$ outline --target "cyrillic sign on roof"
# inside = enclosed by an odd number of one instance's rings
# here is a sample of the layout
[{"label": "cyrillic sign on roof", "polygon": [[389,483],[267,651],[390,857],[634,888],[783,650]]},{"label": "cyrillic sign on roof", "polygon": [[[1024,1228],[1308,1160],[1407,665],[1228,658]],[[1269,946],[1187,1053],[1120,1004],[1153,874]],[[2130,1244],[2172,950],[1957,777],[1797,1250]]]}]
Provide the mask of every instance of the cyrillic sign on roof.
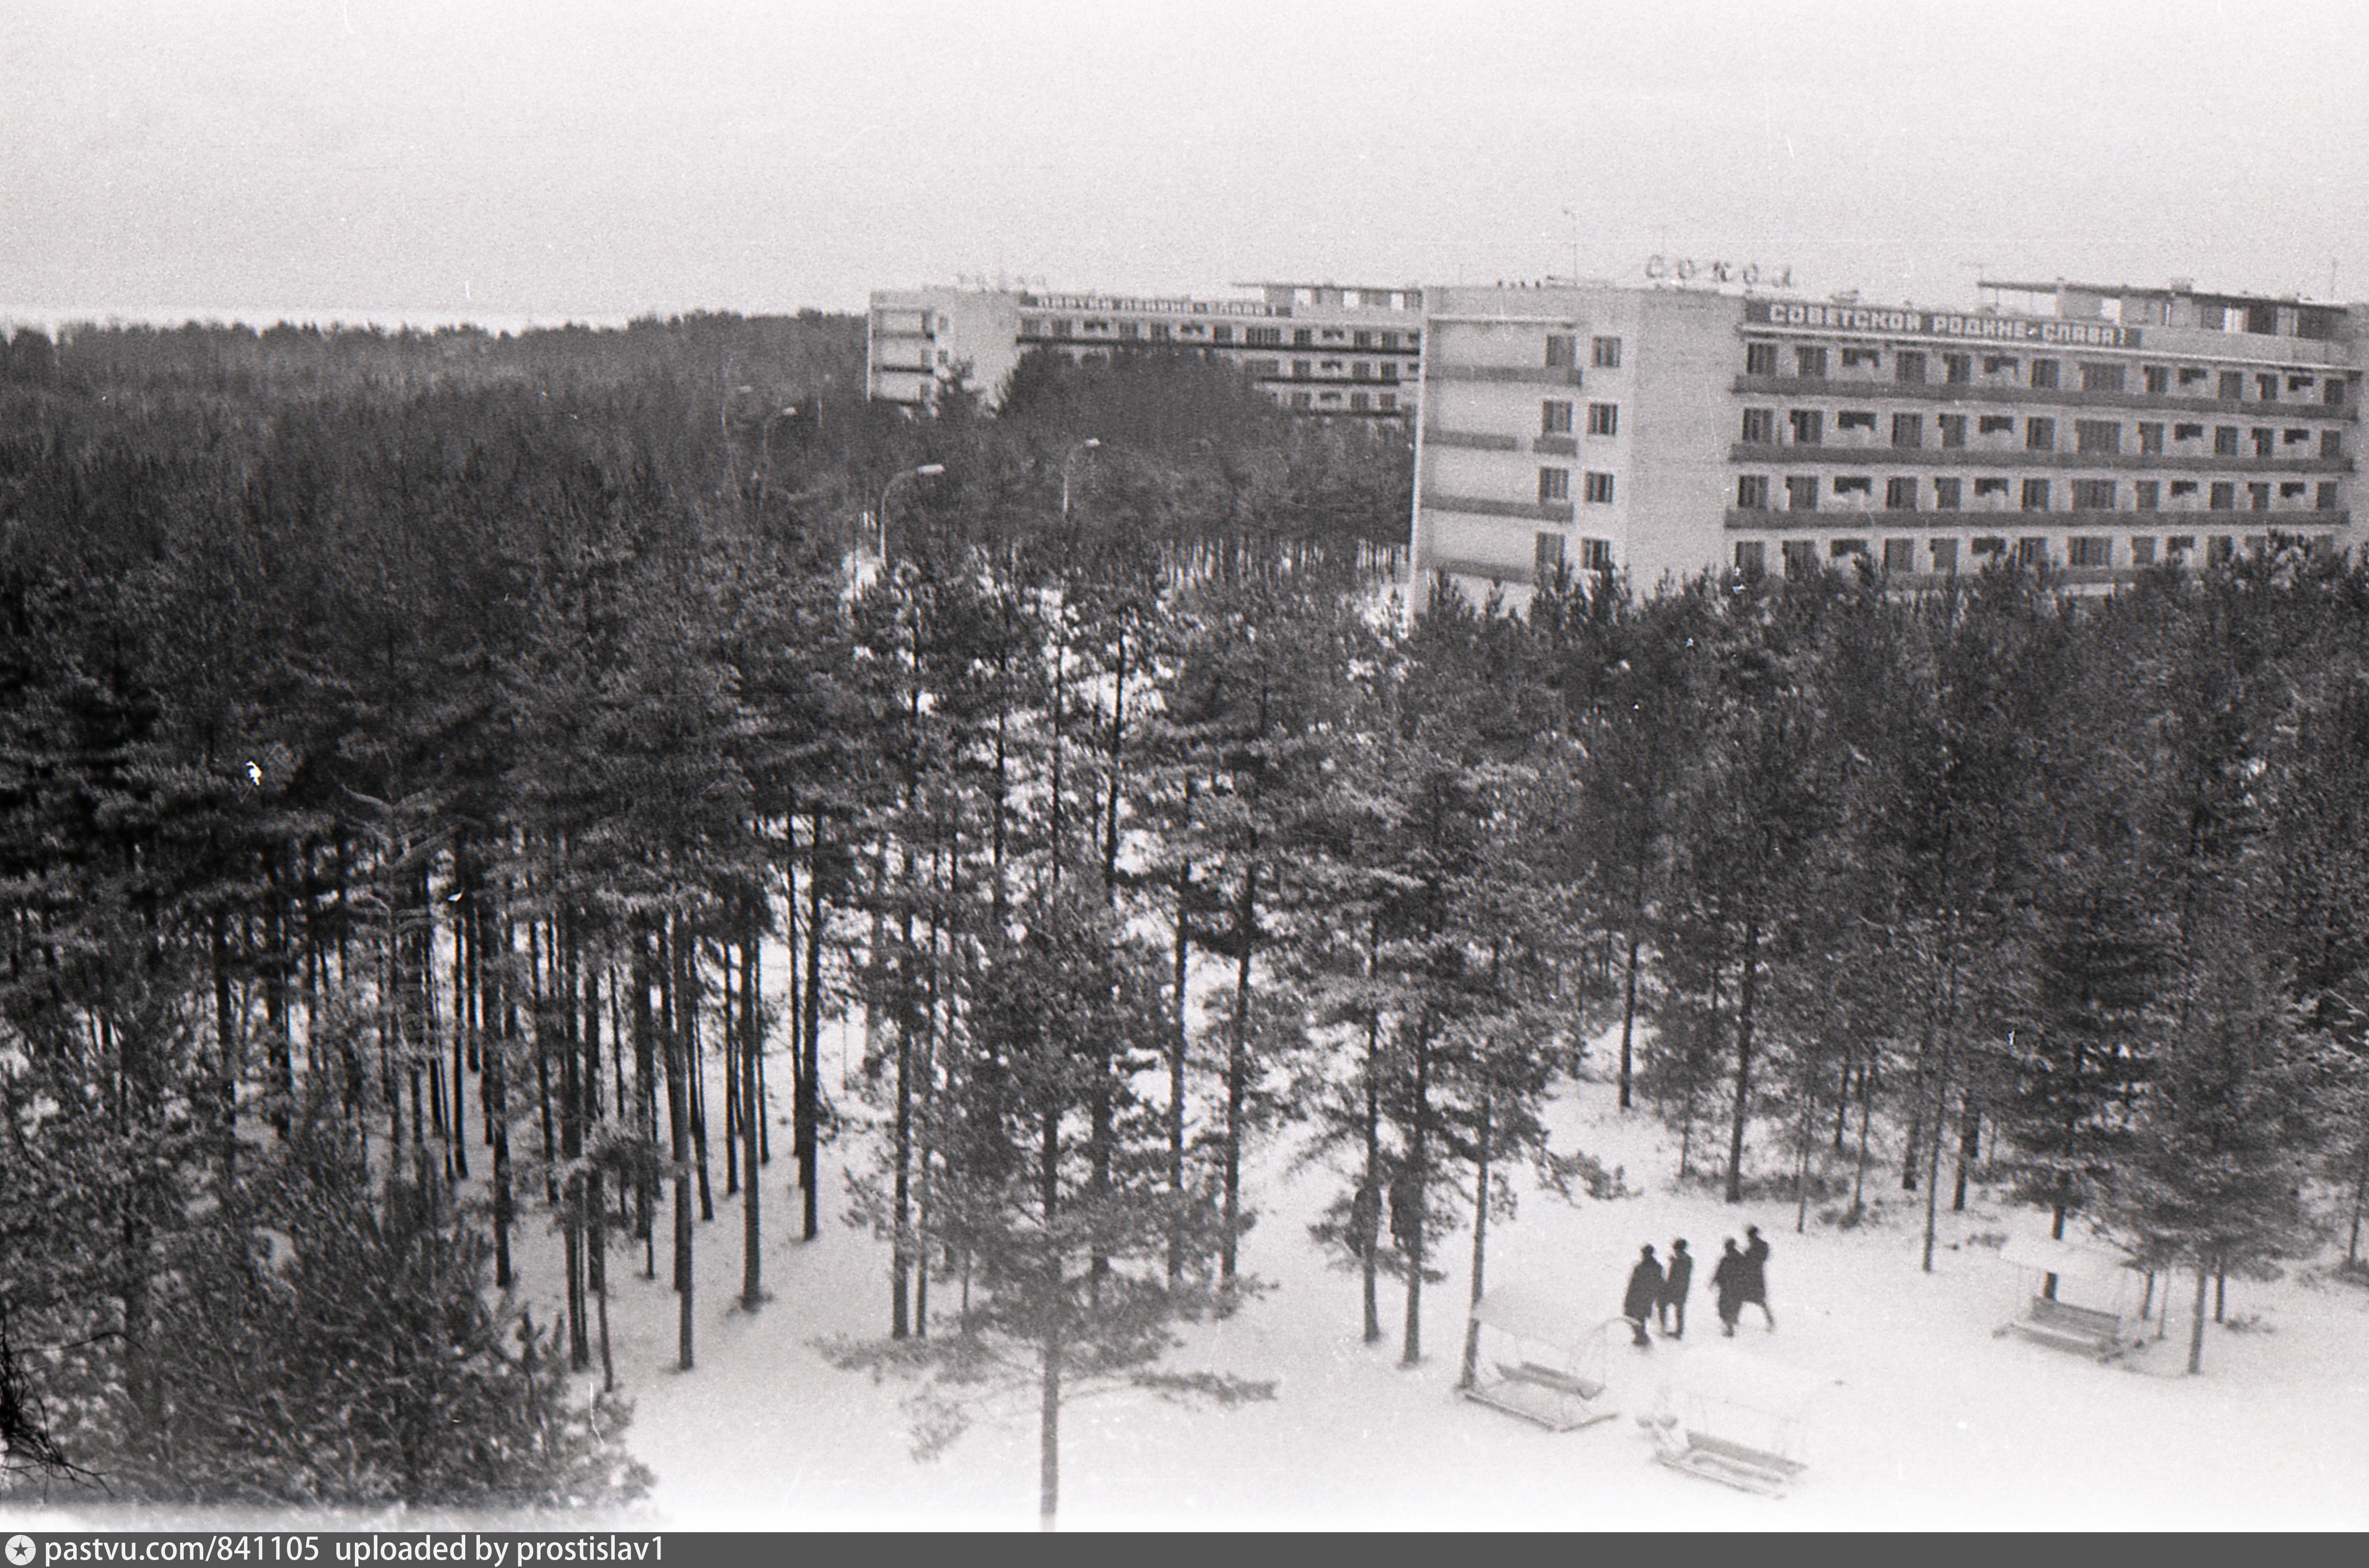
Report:
[{"label": "cyrillic sign on roof", "polygon": [[1746,301],[1745,323],[1769,326],[1968,340],[2099,347],[2135,348],[2141,346],[2141,330],[2109,323],[1773,301]]}]

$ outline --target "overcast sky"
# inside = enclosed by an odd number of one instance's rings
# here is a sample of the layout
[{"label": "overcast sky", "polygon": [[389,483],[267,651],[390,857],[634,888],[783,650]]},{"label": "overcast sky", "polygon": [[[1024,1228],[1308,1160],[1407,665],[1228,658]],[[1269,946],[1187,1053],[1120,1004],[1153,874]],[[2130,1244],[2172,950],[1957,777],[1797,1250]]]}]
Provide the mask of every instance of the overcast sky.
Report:
[{"label": "overcast sky", "polygon": [[1231,0],[1196,5],[542,0],[0,0],[0,307],[609,317],[690,310],[860,309],[867,290],[1001,272],[1065,286],[1184,292],[1256,279],[1400,284],[1569,273],[1638,280],[1654,253],[1786,265],[1811,294],[1855,287],[1883,301],[1966,302],[1978,263],[1991,274],[2304,292],[2369,299],[2369,8],[2353,0],[2280,4],[1701,4],[1688,0],[1449,5]]}]

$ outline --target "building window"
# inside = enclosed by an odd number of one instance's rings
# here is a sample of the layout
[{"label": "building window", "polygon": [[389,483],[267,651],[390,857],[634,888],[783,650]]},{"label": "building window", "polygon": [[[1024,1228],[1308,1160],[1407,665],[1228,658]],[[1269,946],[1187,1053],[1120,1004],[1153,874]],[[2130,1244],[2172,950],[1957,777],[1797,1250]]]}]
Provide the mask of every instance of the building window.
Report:
[{"label": "building window", "polygon": [[1575,336],[1569,335],[1548,335],[1545,340],[1545,367],[1567,369],[1575,366]]},{"label": "building window", "polygon": [[1353,392],[1349,398],[1349,406],[1355,411],[1368,411],[1369,407],[1369,394],[1363,392]]},{"label": "building window", "polygon": [[2081,453],[2108,455],[2118,454],[2121,450],[2121,425],[2116,421],[2081,420],[2076,422],[2077,450]]},{"label": "building window", "polygon": [[1804,379],[1824,379],[1827,373],[1827,349],[1823,347],[1802,346],[1796,348],[1797,375]]},{"label": "building window", "polygon": [[2028,536],[2018,539],[2016,542],[2016,561],[2018,565],[2029,569],[2035,569],[2048,564],[2050,559],[2045,537]]},{"label": "building window", "polygon": [[2337,482],[2319,482],[2316,487],[2315,510],[2337,510],[2339,488]]},{"label": "building window", "polygon": [[2155,563],[2157,540],[2152,536],[2134,536],[2129,541],[2133,564],[2138,566],[2149,566]]},{"label": "building window", "polygon": [[1737,572],[1748,576],[1759,576],[1765,572],[1765,546],[1761,540],[1737,541],[1734,548],[1734,565]]},{"label": "building window", "polygon": [[2117,483],[2111,480],[2076,480],[2071,484],[2072,506],[2075,510],[2112,510],[2115,508],[2117,498]]},{"label": "building window", "polygon": [[1390,392],[1377,393],[1376,399],[1378,410],[1393,413],[1398,407],[1397,394]]},{"label": "building window", "polygon": [[1958,553],[1958,540],[1954,539],[1933,539],[1928,540],[1928,550],[1933,572],[1943,574],[1952,574],[1956,572]]},{"label": "building window", "polygon": [[1963,448],[1966,445],[1967,417],[1962,415],[1942,415],[1937,420],[1942,448]]},{"label": "building window", "polygon": [[2139,450],[2142,455],[2161,455],[2164,450],[2165,426],[2160,423],[2142,423],[2137,426]]},{"label": "building window", "polygon": [[2215,456],[2236,457],[2240,454],[2240,432],[2237,427],[2218,426],[2214,431],[2214,451]]},{"label": "building window", "polygon": [[2011,415],[1982,415],[1977,417],[1977,433],[1985,436],[2013,433],[2014,420]]},{"label": "building window", "polygon": [[2068,564],[2074,567],[2111,567],[2112,563],[2112,540],[2105,537],[2077,536],[2068,540]]},{"label": "building window", "polygon": [[2276,433],[2272,429],[2261,427],[2252,427],[2249,432],[2255,457],[2260,458],[2273,458],[2276,454]]},{"label": "building window", "polygon": [[1295,347],[1313,347],[1316,340],[1312,329],[1305,328],[1296,328],[1293,332],[1292,341]]},{"label": "building window", "polygon": [[1997,496],[2002,507],[2009,492],[2009,481],[2003,477],[1978,477],[1973,481],[1973,494],[1978,504],[1986,497]]},{"label": "building window", "polygon": [[2272,497],[2272,485],[2268,483],[2252,483],[2248,485],[2249,510],[2265,511],[2270,509]]},{"label": "building window", "polygon": [[1611,541],[1600,539],[1584,539],[1582,542],[1581,563],[1583,569],[1594,574],[1607,574],[1614,570]]},{"label": "building window", "polygon": [[2211,483],[2208,500],[2209,510],[2234,510],[2236,489],[2234,482],[2223,482]]},{"label": "building window", "polygon": [[2242,373],[2237,371],[2224,371],[2219,373],[2217,387],[2217,395],[2221,400],[2234,402],[2242,400],[2244,378]]},{"label": "building window", "polygon": [[1912,477],[1894,477],[1887,480],[1885,504],[1887,509],[1913,511],[1917,507],[1918,481]]},{"label": "building window", "polygon": [[1617,434],[1618,408],[1615,404],[1592,403],[1588,405],[1587,433],[1592,436],[1612,437]]},{"label": "building window", "polygon": [[2007,551],[2007,540],[2001,536],[1977,536],[1971,540],[1969,546],[1970,553],[1978,556],[2004,557]]},{"label": "building window", "polygon": [[1395,383],[1400,380],[1400,366],[1394,361],[1383,361],[1379,367],[1380,379],[1385,382]]},{"label": "building window", "polygon": [[1880,368],[1881,355],[1879,350],[1845,347],[1840,352],[1841,366],[1846,369],[1862,368],[1872,369]]},{"label": "building window", "polygon": [[2182,441],[2202,440],[2204,436],[2204,427],[2202,424],[2176,423],[2171,430],[2172,439],[2176,442]]},{"label": "building window", "polygon": [[2332,429],[2322,431],[2319,437],[2318,455],[2323,459],[2338,459],[2343,455],[2343,450],[2340,432]]},{"label": "building window", "polygon": [[1141,324],[1134,322],[1121,322],[1118,326],[1118,336],[1124,340],[1139,340],[1143,333]]},{"label": "building window", "polygon": [[1590,472],[1585,474],[1585,500],[1589,504],[1610,505],[1614,499],[1614,476],[1608,472]]},{"label": "building window", "polygon": [[1621,339],[1616,336],[1596,336],[1592,339],[1591,363],[1596,368],[1608,369],[1619,368],[1621,361]]},{"label": "building window", "polygon": [[1549,436],[1571,434],[1573,429],[1574,405],[1570,401],[1549,400],[1542,403],[1540,434]]},{"label": "building window", "polygon": [[2342,405],[2346,400],[2345,383],[2340,378],[2331,377],[2324,382],[2323,394],[2323,403],[2333,406]]},{"label": "building window", "polygon": [[2209,565],[2221,566],[2228,564],[2234,558],[2235,551],[2233,536],[2210,536],[2207,544],[2207,561]]},{"label": "building window", "polygon": [[1369,361],[1358,360],[1352,363],[1352,379],[1362,381],[1373,379],[1372,366]]},{"label": "building window", "polygon": [[1892,447],[1900,449],[1912,449],[1922,447],[1923,415],[1912,414],[1895,414],[1892,422]]},{"label": "building window", "polygon": [[2282,444],[2286,446],[2307,445],[2311,439],[2312,432],[2306,428],[2289,428],[2283,431],[2281,438]]},{"label": "building window", "polygon": [[2256,375],[2258,400],[2267,402],[2276,402],[2279,397],[2279,376],[2273,372]]},{"label": "building window", "polygon": [[2021,510],[2028,512],[2043,512],[2050,509],[2051,482],[2045,479],[2027,479],[2022,483],[2021,498]]},{"label": "building window", "polygon": [[1922,351],[1896,351],[1894,358],[1895,380],[1901,383],[1922,384],[1926,380],[1926,356]]},{"label": "building window", "polygon": [[1745,409],[1743,414],[1743,441],[1748,444],[1775,444],[1777,437],[1775,411],[1770,409]]},{"label": "building window", "polygon": [[1818,569],[1814,542],[1807,540],[1785,540],[1781,545],[1785,574],[1789,577],[1802,577],[1814,574]]},{"label": "building window", "polygon": [[1292,374],[1294,379],[1304,380],[1310,378],[1313,369],[1313,362],[1306,359],[1295,359],[1292,363]]},{"label": "building window", "polygon": [[1953,384],[1968,384],[1972,379],[1972,355],[1960,353],[1951,353],[1943,356],[1945,383]]},{"label": "building window", "polygon": [[2086,392],[2123,392],[2125,389],[2125,367],[2118,363],[2084,362],[2081,366],[2082,391]]},{"label": "building window", "polygon": [[2195,551],[2195,536],[2171,536],[2163,540],[2167,560],[2176,561]]},{"label": "building window", "polygon": [[2308,394],[2314,387],[2316,378],[2307,374],[2298,374],[2289,373],[2286,381],[2286,391],[2289,394],[2299,392]]},{"label": "building window", "polygon": [[2183,390],[2203,383],[2209,378],[2210,372],[2201,367],[2180,367],[2178,371],[2179,387]]},{"label": "building window", "polygon": [[1310,408],[1313,403],[1312,394],[1305,391],[1297,391],[1291,393],[1291,406],[1296,409],[1304,410]]},{"label": "building window", "polygon": [[1032,337],[1043,335],[1044,323],[1043,318],[1023,317],[1020,325],[1021,335]]},{"label": "building window", "polygon": [[2055,449],[2055,425],[2053,418],[2032,416],[2026,421],[2026,449],[2034,450],[2052,451]]},{"label": "building window", "polygon": [[1352,333],[1351,344],[1354,348],[1364,350],[1374,347],[1374,335],[1369,331],[1358,330]]},{"label": "building window", "polygon": [[2175,503],[2183,498],[2192,498],[2199,493],[2199,485],[2197,481],[2174,481],[2169,483],[2169,494]]},{"label": "building window", "polygon": [[2308,487],[2305,482],[2284,482],[2279,485],[2279,496],[2282,501],[2301,499],[2306,493]]},{"label": "building window", "polygon": [[1559,532],[1541,531],[1535,533],[1533,575],[1534,582],[1542,585],[1554,582],[1561,574],[1565,557],[1565,543],[1563,536]]},{"label": "building window", "polygon": [[2169,394],[2170,388],[2170,376],[2169,367],[2146,366],[2142,369],[2144,390],[2147,394],[2158,396]]},{"label": "building window", "polygon": [[1742,475],[1737,480],[1736,506],[1743,510],[1766,510],[1768,505],[1769,494],[1769,482],[1766,475]]},{"label": "building window", "polygon": [[1831,540],[1829,543],[1829,554],[1832,559],[1840,560],[1855,557],[1867,557],[1870,553],[1869,541],[1863,539],[1843,538]]},{"label": "building window", "polygon": [[2153,480],[2134,482],[2134,506],[2138,510],[2151,512],[2160,509],[2160,483]]},{"label": "building window", "polygon": [[1818,510],[1818,480],[1814,476],[1787,476],[1785,482],[1788,497],[1788,510],[1799,512],[1810,512]]},{"label": "building window", "polygon": [[1823,444],[1823,412],[1815,410],[1791,410],[1789,414],[1792,444],[1799,446],[1812,446]]},{"label": "building window", "polygon": [[1215,324],[1211,329],[1211,339],[1214,344],[1230,345],[1233,342],[1233,327],[1229,324]]},{"label": "building window", "polygon": [[2036,389],[2056,389],[2059,385],[2059,361],[2050,358],[2036,358],[2031,362],[2030,385]]},{"label": "building window", "polygon": [[1568,502],[1570,495],[1570,470],[1555,467],[1541,467],[1538,472],[1538,500],[1542,504]]},{"label": "building window", "polygon": [[1963,481],[1954,477],[1934,479],[1934,504],[1937,510],[1959,510],[1962,505]]},{"label": "building window", "polygon": [[1282,345],[1282,329],[1275,327],[1250,327],[1245,329],[1244,339],[1247,346],[1256,347],[1276,347]]},{"label": "building window", "polygon": [[1872,411],[1847,411],[1837,412],[1836,424],[1838,433],[1862,430],[1872,436],[1876,426],[1876,417]]},{"label": "building window", "polygon": [[1322,374],[1337,375],[1345,369],[1345,361],[1338,359],[1324,359],[1319,362],[1319,371]]},{"label": "building window", "polygon": [[1746,375],[1772,377],[1778,375],[1778,346],[1773,343],[1759,342],[1746,344]]},{"label": "building window", "polygon": [[1888,539],[1883,541],[1883,568],[1885,573],[1907,574],[1915,570],[1915,546],[1913,539]]},{"label": "building window", "polygon": [[1993,376],[2017,374],[2020,369],[2020,359],[2013,356],[1991,355],[1985,357],[1983,368],[1986,374]]},{"label": "building window", "polygon": [[1838,498],[1856,496],[1872,497],[1872,477],[1868,475],[1837,475],[1832,481],[1832,493]]}]

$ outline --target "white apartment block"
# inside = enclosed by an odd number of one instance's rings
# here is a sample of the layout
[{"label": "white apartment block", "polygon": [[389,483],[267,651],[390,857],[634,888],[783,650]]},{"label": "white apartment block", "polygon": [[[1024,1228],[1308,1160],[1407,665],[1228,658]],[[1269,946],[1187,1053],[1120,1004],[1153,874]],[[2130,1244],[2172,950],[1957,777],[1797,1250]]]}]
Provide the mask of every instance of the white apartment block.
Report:
[{"label": "white apartment block", "polygon": [[1417,574],[1450,574],[1477,596],[1496,585],[1516,603],[1556,567],[1625,571],[1638,592],[1711,568],[1798,573],[1860,562],[1906,585],[1977,568],[1994,555],[2057,567],[2073,584],[2112,584],[2159,561],[2220,561],[2284,532],[2332,550],[2354,545],[2359,308],[2193,290],[1985,282],[1980,309],[1947,310],[1616,284],[1427,289],[1412,556]]},{"label": "white apartment block", "polygon": [[931,405],[958,374],[991,406],[1023,353],[1039,348],[1087,365],[1127,353],[1182,352],[1239,363],[1277,403],[1300,414],[1400,421],[1411,412],[1421,363],[1424,290],[1282,283],[1258,285],[1240,298],[1142,297],[1014,290],[931,288],[873,292],[868,314],[867,372],[869,396],[918,409]]}]

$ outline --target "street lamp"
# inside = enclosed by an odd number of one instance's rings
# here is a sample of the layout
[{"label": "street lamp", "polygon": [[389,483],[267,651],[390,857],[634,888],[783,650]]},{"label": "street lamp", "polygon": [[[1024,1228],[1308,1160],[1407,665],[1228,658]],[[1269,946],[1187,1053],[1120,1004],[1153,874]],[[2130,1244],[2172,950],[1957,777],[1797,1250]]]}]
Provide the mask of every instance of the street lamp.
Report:
[{"label": "street lamp", "polygon": [[800,411],[796,405],[785,405],[769,415],[761,426],[761,449],[757,467],[752,471],[751,484],[758,486],[761,501],[763,480],[770,472],[770,441],[772,431],[777,422],[783,418],[795,416]]},{"label": "street lamp", "polygon": [[887,542],[889,521],[888,506],[891,494],[898,483],[910,479],[940,475],[945,472],[945,464],[933,462],[903,471],[892,476],[883,486],[879,508],[880,557],[885,566],[887,560]]},{"label": "street lamp", "polygon": [[1064,524],[1069,521],[1070,511],[1071,464],[1079,454],[1100,448],[1099,438],[1091,437],[1075,444],[1065,456],[1062,467],[1062,486],[1061,515]]}]

